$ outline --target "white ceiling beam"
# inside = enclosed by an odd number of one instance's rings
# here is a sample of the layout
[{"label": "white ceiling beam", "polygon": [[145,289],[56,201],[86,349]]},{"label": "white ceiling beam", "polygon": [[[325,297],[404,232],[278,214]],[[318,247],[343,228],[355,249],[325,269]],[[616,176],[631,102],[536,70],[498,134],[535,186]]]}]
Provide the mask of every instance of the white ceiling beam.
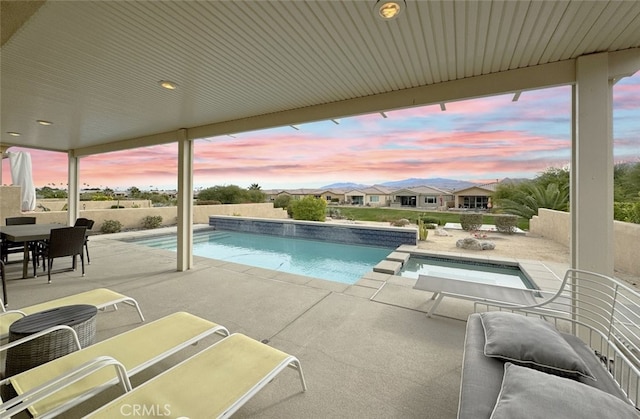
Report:
[{"label": "white ceiling beam", "polygon": [[640,48],[634,48],[625,50],[609,53],[608,60],[609,74],[609,78],[616,80],[625,77],[631,76],[640,70]]},{"label": "white ceiling beam", "polygon": [[[188,128],[187,137],[192,140],[284,126],[291,126],[303,123],[342,118],[352,116],[420,106],[424,106],[475,98],[486,97],[518,91],[531,90],[575,83],[575,59],[559,62],[512,70],[386,93],[276,113]],[[74,150],[74,155],[82,156],[123,150],[175,142],[177,137],[176,130],[149,136],[127,139],[108,144],[82,148]]]},{"label": "white ceiling beam", "polygon": [[474,98],[485,97],[518,91],[531,90],[575,83],[575,59],[541,65],[419,87],[381,94],[303,108],[289,111],[191,128],[189,132],[190,138],[195,139],[228,134],[230,132],[250,131],[267,128],[340,118],[389,110],[416,107]]}]

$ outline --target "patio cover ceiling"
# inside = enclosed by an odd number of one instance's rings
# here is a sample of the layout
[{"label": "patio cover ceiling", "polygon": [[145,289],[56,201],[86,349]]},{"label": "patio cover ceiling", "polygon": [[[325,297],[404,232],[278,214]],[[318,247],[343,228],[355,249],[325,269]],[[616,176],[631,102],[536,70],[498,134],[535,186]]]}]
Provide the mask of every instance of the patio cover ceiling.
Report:
[{"label": "patio cover ceiling", "polygon": [[[176,141],[176,130],[187,127],[187,137],[192,139],[333,118],[571,83],[575,81],[575,58],[586,54],[609,51],[640,56],[640,2],[636,1],[406,1],[406,10],[396,20],[385,22],[373,16],[374,1],[157,1],[62,1],[30,2],[2,0],[1,95],[1,144],[61,151],[73,150],[74,156]],[[166,91],[158,86],[161,79],[178,83],[178,90]],[[53,121],[53,126],[38,126],[36,120]],[[8,136],[9,130],[21,133],[21,137]]]}]

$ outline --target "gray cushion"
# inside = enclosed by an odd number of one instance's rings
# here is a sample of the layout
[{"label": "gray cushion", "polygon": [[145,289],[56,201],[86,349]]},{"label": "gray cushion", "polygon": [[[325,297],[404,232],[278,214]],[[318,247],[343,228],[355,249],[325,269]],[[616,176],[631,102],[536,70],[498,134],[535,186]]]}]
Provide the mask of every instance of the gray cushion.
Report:
[{"label": "gray cushion", "polygon": [[498,358],[545,372],[568,377],[584,376],[596,380],[586,364],[561,335],[552,324],[536,317],[528,317],[507,312],[487,312],[480,314],[485,334],[484,354],[489,357]]},{"label": "gray cushion", "polygon": [[616,397],[597,389],[570,379],[559,377],[509,363],[505,363],[502,387],[490,419],[533,419],[566,418],[594,419],[611,418],[621,419],[632,418],[636,419],[640,417],[634,407]]}]

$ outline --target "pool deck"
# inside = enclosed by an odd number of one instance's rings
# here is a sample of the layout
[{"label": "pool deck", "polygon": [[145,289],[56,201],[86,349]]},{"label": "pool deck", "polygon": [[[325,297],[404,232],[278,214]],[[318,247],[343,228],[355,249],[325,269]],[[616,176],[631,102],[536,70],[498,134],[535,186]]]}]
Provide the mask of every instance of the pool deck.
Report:
[{"label": "pool deck", "polygon": [[[148,322],[177,311],[186,311],[226,326],[232,332],[241,332],[300,358],[309,389],[301,394],[295,371],[285,371],[236,413],[237,418],[456,418],[466,317],[474,310],[472,302],[449,299],[442,302],[437,315],[430,319],[425,316],[431,304],[430,293],[413,289],[414,279],[369,272],[354,286],[210,259],[195,257],[195,267],[187,272],[176,272],[176,252],[144,247],[116,240],[134,232],[91,237],[89,244],[92,264],[86,267],[86,277],[81,277],[79,272],[66,272],[53,275],[51,284],[47,284],[45,274],[35,278],[19,279],[21,266],[17,263],[8,265],[9,308],[13,309],[100,287],[106,287],[137,299]],[[99,313],[97,320],[98,341],[140,325],[135,311],[125,306],[114,312]],[[133,382],[134,386],[173,365],[181,359],[200,350],[217,339],[211,339],[189,348],[139,375]],[[115,389],[84,403],[64,417],[80,417],[116,394]],[[522,260],[528,271],[552,272],[560,277],[567,265]],[[53,269],[64,267],[67,262],[57,260]],[[145,234],[159,234],[156,229]]]}]

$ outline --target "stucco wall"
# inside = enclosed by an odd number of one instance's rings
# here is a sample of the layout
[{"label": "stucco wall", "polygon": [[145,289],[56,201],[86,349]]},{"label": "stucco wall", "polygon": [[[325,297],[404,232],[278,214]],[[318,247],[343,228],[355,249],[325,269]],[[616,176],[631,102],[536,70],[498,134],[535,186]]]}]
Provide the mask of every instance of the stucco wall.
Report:
[{"label": "stucco wall", "polygon": [[[141,228],[143,218],[147,216],[162,216],[162,226],[176,225],[177,221],[177,207],[155,207],[151,208],[98,209],[80,210],[80,216],[95,220],[94,230],[98,232],[105,220],[118,220],[124,229]],[[287,211],[280,208],[274,208],[272,203],[259,203],[257,204],[238,204],[194,206],[193,214],[194,224],[209,224],[209,215],[227,215],[231,216],[238,215],[249,217],[288,219]],[[37,223],[54,223],[67,224],[67,211],[50,211],[48,212],[30,212],[29,214],[37,217]],[[18,213],[12,215],[22,215],[18,210]],[[6,217],[3,212],[1,217]]]},{"label": "stucco wall", "polygon": [[[640,276],[640,243],[637,238],[640,238],[640,224],[626,223],[618,221],[614,221],[614,269],[634,275]],[[545,209],[540,209],[537,216],[533,217],[530,222],[530,229],[531,233],[548,238],[556,242],[564,245],[570,247],[570,223],[571,225],[570,213]]]},{"label": "stucco wall", "polygon": [[22,214],[20,209],[21,195],[21,186],[0,186],[0,220],[4,221],[5,218],[10,217],[21,216]]},{"label": "stucco wall", "polygon": [[[80,209],[92,210],[95,209],[109,209],[113,206],[119,205],[125,208],[131,208],[135,207],[142,208],[149,208],[152,206],[150,200],[109,200],[107,201],[80,201]],[[67,199],[37,199],[37,205],[40,204],[52,211],[62,211],[67,204]],[[42,211],[42,208],[36,208],[36,211]]]}]

